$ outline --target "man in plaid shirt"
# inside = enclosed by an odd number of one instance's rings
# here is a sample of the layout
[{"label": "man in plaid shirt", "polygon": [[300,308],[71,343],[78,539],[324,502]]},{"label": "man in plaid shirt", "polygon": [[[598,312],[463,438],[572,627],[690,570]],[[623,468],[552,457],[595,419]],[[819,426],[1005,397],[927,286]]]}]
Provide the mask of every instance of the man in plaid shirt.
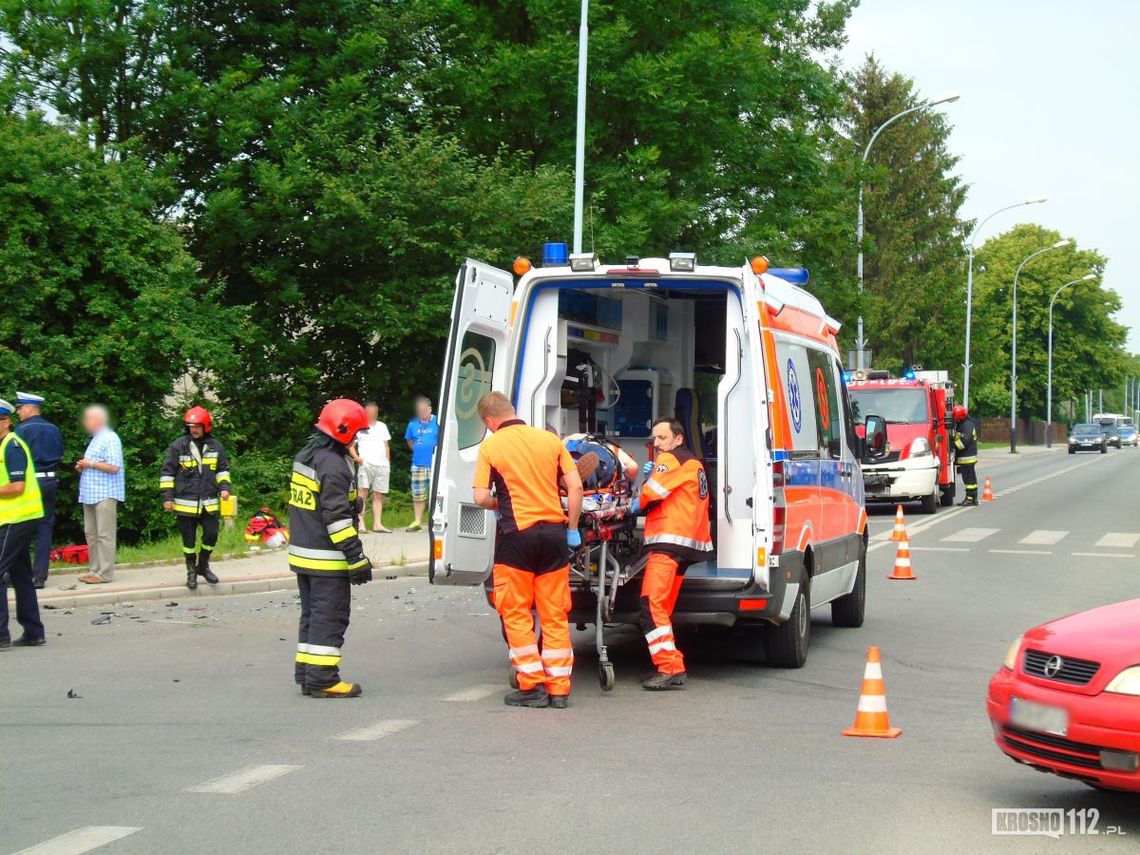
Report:
[{"label": "man in plaid shirt", "polygon": [[109,416],[106,408],[100,405],[92,405],[85,410],[83,418],[84,426],[91,438],[83,457],[76,464],[76,471],[80,474],[79,501],[83,508],[85,533],[89,554],[89,573],[80,577],[80,581],[90,584],[109,583],[113,578],[115,560],[118,504],[125,501],[125,481],[122,448],[119,436],[108,426]]}]

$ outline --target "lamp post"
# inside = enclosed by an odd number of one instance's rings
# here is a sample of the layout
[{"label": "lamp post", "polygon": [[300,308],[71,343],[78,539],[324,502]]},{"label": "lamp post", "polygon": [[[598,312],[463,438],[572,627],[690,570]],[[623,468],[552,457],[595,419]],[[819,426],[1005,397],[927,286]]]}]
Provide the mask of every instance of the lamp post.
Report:
[{"label": "lamp post", "polygon": [[582,0],[579,40],[575,167],[574,223],[573,228],[573,252],[579,255],[582,251],[584,188],[587,63],[588,49],[588,0]]},{"label": "lamp post", "polygon": [[1047,197],[1037,197],[1003,207],[993,212],[981,220],[976,227],[970,237],[968,245],[968,268],[966,308],[964,370],[962,403],[969,407],[971,359],[972,295],[973,265],[974,261],[976,240],[981,230],[989,220],[1001,213],[1018,207],[1047,202]]},{"label": "lamp post", "polygon": [[[940,104],[955,102],[961,97],[958,93],[946,93],[915,106],[904,110],[890,117],[874,131],[862,154],[862,163],[865,164],[874,143],[882,131],[898,120],[906,116]],[[863,248],[864,230],[863,183],[860,179],[858,194],[858,208],[856,237],[858,246],[857,269],[859,295],[861,301],[864,289],[864,257]],[[857,368],[861,369],[865,368],[864,350],[865,346],[864,329],[864,320],[861,310],[857,323],[856,347],[857,351]]]},{"label": "lamp post", "polygon": [[1056,242],[1050,246],[1034,252],[1029,255],[1018,265],[1013,282],[1012,293],[1012,333],[1010,390],[1011,394],[1010,423],[1010,453],[1016,453],[1016,410],[1017,394],[1016,389],[1017,371],[1016,367],[1017,349],[1017,287],[1020,273],[1027,263],[1033,259],[1043,254],[1069,245],[1071,241],[1067,239]]},{"label": "lamp post", "polygon": [[1052,448],[1052,375],[1053,353],[1053,312],[1056,299],[1064,290],[1081,282],[1094,280],[1098,276],[1094,273],[1089,273],[1082,277],[1066,283],[1056,290],[1049,302],[1048,351],[1047,388],[1047,417],[1046,446]]}]

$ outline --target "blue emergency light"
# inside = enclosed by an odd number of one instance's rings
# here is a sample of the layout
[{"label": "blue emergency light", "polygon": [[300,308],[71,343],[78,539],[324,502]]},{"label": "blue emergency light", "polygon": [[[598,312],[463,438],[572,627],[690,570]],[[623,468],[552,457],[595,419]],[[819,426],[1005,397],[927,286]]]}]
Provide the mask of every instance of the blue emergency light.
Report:
[{"label": "blue emergency light", "polygon": [[543,246],[543,266],[567,266],[569,258],[568,245],[563,242],[546,242]]},{"label": "blue emergency light", "polygon": [[912,369],[907,369],[904,373],[904,379],[909,380],[916,380],[916,372]]},{"label": "blue emergency light", "polygon": [[843,380],[845,384],[849,384],[852,382],[854,377],[853,372],[849,371],[845,371],[843,374]]},{"label": "blue emergency light", "polygon": [[766,270],[767,273],[780,278],[794,285],[803,286],[809,284],[810,278],[808,269],[800,267],[794,268],[777,268],[771,267]]}]

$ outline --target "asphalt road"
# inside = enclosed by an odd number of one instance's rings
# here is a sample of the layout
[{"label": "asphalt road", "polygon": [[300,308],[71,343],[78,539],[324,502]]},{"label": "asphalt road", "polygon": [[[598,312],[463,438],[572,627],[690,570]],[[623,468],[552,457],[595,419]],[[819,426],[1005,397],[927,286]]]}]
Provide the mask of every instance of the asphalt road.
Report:
[{"label": "asphalt road", "polygon": [[[635,631],[615,635],[618,688],[610,695],[598,690],[589,634],[580,634],[577,685],[568,711],[505,709],[506,658],[498,626],[478,591],[430,587],[425,578],[378,582],[361,589],[345,651],[344,674],[365,684],[363,699],[333,703],[302,698],[290,681],[296,606],[288,594],[217,597],[205,603],[116,606],[106,625],[98,608],[47,612],[48,646],[0,653],[0,853],[15,852],[66,835],[37,853],[329,853],[734,852],[1135,852],[1140,839],[1140,799],[1102,793],[1018,766],[995,749],[984,710],[985,686],[1013,637],[1044,618],[1140,595],[1140,547],[1104,546],[1106,532],[1140,534],[1140,451],[1129,449],[1102,456],[1034,455],[985,466],[1000,497],[990,505],[909,518],[917,583],[887,582],[894,545],[875,539],[870,557],[868,619],[860,630],[833,628],[826,608],[815,614],[810,661],[799,671],[767,669],[756,637],[713,631],[682,636],[692,679],[684,692],[645,694],[636,681],[648,662]],[[1097,808],[1100,829],[1122,825],[1128,836],[1047,839],[991,837],[991,807]],[[840,737],[854,719],[866,649],[880,645],[892,723],[904,729],[895,741]],[[1066,532],[1051,545],[1022,543],[1035,531]],[[894,511],[875,514],[872,530],[886,533]]]}]

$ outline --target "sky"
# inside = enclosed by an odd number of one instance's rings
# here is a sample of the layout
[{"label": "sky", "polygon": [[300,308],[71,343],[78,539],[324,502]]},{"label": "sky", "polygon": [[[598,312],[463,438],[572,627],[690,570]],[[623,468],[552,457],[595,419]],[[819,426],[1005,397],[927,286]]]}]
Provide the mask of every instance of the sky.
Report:
[{"label": "sky", "polygon": [[886,68],[913,77],[921,94],[933,97],[952,90],[961,94],[960,101],[940,106],[954,126],[950,148],[962,158],[957,168],[970,190],[962,215],[978,221],[1003,206],[1045,195],[1049,202],[1009,211],[994,218],[978,237],[978,245],[1020,222],[1038,222],[1103,253],[1108,259],[1103,285],[1120,293],[1124,305],[1116,319],[1130,328],[1128,350],[1140,354],[1140,94],[1140,0],[863,0],[848,23],[849,43],[840,58],[846,68],[855,68],[872,51]]}]

